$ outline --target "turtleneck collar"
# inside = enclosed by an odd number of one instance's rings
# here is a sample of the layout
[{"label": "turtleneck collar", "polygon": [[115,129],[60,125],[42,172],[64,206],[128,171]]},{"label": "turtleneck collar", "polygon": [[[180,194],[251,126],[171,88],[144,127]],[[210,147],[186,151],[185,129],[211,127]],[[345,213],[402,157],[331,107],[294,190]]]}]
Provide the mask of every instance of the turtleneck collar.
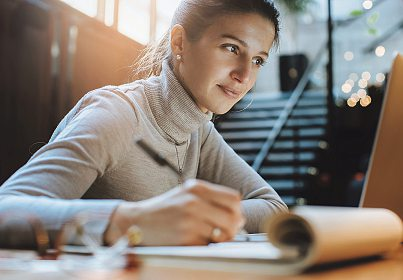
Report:
[{"label": "turtleneck collar", "polygon": [[148,79],[144,84],[151,110],[159,127],[169,138],[177,143],[182,143],[188,140],[191,133],[195,131],[202,125],[211,120],[212,116],[212,112],[203,113],[186,90],[185,90],[176,77],[169,64],[168,60],[163,60],[162,69],[160,76]]}]

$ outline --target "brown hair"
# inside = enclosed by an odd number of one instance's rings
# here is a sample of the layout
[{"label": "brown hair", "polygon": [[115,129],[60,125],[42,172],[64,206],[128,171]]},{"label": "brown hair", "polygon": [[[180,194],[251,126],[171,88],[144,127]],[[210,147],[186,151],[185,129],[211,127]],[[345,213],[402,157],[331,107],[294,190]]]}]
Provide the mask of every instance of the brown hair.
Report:
[{"label": "brown hair", "polygon": [[[186,30],[189,40],[196,41],[202,36],[204,30],[214,23],[215,19],[220,16],[227,14],[236,14],[255,13],[260,15],[272,22],[275,30],[274,45],[278,46],[279,38],[279,13],[272,1],[268,0],[182,0],[175,12],[171,22],[171,27],[178,23]],[[146,78],[160,74],[163,60],[170,57],[171,53],[170,44],[170,29],[164,35],[160,41],[153,45],[147,46],[142,52],[139,59],[135,64],[134,75],[138,78]]]}]

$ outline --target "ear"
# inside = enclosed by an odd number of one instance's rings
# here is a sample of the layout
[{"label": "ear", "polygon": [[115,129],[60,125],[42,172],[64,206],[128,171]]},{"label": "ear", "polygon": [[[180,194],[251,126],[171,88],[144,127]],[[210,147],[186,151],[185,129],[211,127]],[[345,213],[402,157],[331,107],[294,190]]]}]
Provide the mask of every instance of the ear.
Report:
[{"label": "ear", "polygon": [[175,24],[171,29],[170,36],[170,40],[171,50],[173,55],[182,54],[184,49],[185,33],[185,31],[182,25],[178,24]]}]

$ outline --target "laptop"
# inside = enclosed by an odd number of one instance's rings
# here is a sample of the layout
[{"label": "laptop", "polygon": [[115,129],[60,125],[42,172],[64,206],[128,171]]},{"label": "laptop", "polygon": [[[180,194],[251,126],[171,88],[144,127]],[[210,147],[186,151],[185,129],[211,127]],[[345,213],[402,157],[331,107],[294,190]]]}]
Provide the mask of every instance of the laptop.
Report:
[{"label": "laptop", "polygon": [[364,207],[387,208],[398,214],[403,221],[403,56],[398,54],[393,63],[388,82],[378,126],[375,140],[364,186],[360,201],[360,207]]}]

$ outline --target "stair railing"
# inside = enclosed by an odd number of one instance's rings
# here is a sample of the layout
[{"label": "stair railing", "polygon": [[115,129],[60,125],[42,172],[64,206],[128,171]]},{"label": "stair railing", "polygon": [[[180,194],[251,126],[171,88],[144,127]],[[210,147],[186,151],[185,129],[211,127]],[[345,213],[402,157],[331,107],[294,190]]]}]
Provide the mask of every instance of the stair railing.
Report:
[{"label": "stair railing", "polygon": [[317,68],[323,56],[326,53],[327,47],[325,43],[320,49],[313,60],[308,66],[297,86],[292,93],[281,113],[279,117],[276,121],[272,129],[269,133],[265,141],[257,155],[251,167],[257,171],[259,170],[268,154],[273,146],[280,133],[284,127],[295,107],[302,95],[306,86],[311,78],[314,72]]}]

